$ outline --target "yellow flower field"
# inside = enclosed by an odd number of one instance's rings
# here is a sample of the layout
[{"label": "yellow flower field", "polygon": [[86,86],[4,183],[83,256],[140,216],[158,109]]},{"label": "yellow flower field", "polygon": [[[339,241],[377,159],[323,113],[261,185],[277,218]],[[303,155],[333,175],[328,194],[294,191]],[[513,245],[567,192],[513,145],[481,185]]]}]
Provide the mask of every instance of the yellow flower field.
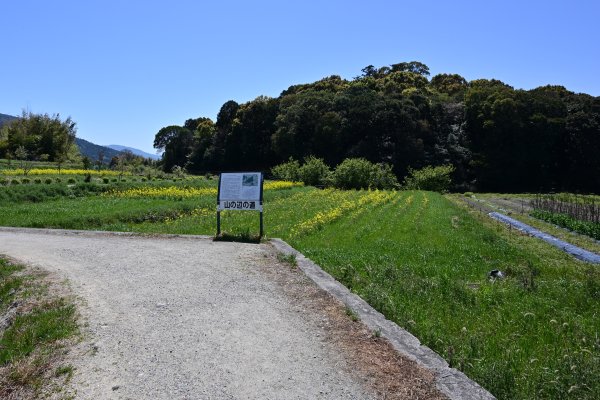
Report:
[{"label": "yellow flower field", "polygon": [[[112,191],[101,194],[104,196],[122,198],[147,197],[187,198],[206,195],[217,195],[217,188],[203,188],[181,187],[171,186],[169,187],[147,187],[133,188],[121,191]],[[303,186],[303,184],[298,182],[280,181],[269,181],[264,184],[263,189],[266,190],[277,190],[286,189],[299,186]]]}]

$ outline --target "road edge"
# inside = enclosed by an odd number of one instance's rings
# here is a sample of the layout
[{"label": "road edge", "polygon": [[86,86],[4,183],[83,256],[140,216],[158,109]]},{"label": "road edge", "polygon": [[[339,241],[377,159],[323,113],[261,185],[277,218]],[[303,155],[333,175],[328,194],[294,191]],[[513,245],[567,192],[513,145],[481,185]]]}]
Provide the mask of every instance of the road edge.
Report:
[{"label": "road edge", "polygon": [[272,237],[269,242],[280,252],[286,255],[295,255],[298,266],[308,278],[312,280],[319,287],[343,303],[357,313],[361,321],[371,330],[381,332],[381,336],[386,338],[392,345],[395,350],[433,373],[437,389],[453,400],[471,399],[476,400],[485,400],[496,399],[494,396],[459,370],[450,367],[444,359],[428,347],[423,345],[417,338],[391,321],[387,319],[361,298],[352,292],[300,252],[281,239]]}]

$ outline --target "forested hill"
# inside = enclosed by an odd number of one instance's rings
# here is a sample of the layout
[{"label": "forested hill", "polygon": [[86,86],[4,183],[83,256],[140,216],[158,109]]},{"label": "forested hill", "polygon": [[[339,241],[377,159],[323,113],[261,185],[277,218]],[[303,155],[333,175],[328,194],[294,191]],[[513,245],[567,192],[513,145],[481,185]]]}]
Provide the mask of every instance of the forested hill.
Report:
[{"label": "forested hill", "polygon": [[600,98],[586,94],[574,93],[561,86],[545,86],[529,90],[521,90],[495,79],[481,79],[468,82],[458,74],[440,74],[430,78],[428,66],[418,62],[406,62],[378,68],[369,65],[352,81],[333,76],[311,83],[291,86],[276,98],[260,97],[243,104],[228,100],[222,107],[215,121],[205,118],[188,119],[182,126],[173,125],[162,129],[155,135],[155,148],[164,149],[163,163],[166,170],[175,165],[184,165],[195,172],[252,169],[265,170],[292,157],[300,160],[309,155],[321,157],[332,167],[349,157],[363,157],[373,162],[389,162],[400,179],[412,168],[434,165],[451,164],[456,168],[454,179],[458,190],[507,191],[569,190],[600,193]]},{"label": "forested hill", "polygon": [[80,138],[75,138],[75,142],[78,147],[80,152],[82,156],[87,156],[90,160],[95,161],[99,161],[101,158],[101,162],[105,163],[109,163],[113,157],[118,157],[122,152],[105,146],[98,145]]},{"label": "forested hill", "polygon": [[0,112],[0,127],[1,127],[5,124],[17,119],[18,118],[10,115],[2,114]]}]

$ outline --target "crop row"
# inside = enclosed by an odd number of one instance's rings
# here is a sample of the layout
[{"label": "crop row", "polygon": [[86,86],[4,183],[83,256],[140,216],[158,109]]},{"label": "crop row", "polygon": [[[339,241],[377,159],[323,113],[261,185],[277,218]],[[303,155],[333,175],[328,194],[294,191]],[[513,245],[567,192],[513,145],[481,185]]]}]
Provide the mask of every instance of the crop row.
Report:
[{"label": "crop row", "polygon": [[131,175],[131,173],[126,171],[124,172],[109,170],[96,170],[74,169],[60,169],[62,170],[46,168],[42,169],[38,168],[31,169],[27,171],[21,168],[15,169],[0,169],[0,174],[8,176],[27,175],[82,175],[103,176],[108,176]]},{"label": "crop row", "polygon": [[552,194],[544,195],[538,194],[535,198],[531,200],[531,205],[534,210],[566,215],[573,219],[581,221],[596,223],[600,223],[600,200],[595,196],[584,196],[568,194]]}]

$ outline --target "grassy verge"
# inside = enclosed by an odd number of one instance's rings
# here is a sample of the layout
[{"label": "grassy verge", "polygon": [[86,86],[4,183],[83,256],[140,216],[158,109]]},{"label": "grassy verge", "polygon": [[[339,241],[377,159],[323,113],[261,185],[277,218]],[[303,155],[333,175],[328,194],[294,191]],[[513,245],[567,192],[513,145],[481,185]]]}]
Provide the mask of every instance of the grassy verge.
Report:
[{"label": "grassy verge", "polygon": [[72,366],[62,364],[60,351],[78,331],[74,307],[66,298],[53,296],[39,274],[24,274],[24,268],[0,257],[0,315],[5,322],[0,328],[0,398],[15,398],[22,399],[42,397],[61,390],[61,386],[72,375]]}]

